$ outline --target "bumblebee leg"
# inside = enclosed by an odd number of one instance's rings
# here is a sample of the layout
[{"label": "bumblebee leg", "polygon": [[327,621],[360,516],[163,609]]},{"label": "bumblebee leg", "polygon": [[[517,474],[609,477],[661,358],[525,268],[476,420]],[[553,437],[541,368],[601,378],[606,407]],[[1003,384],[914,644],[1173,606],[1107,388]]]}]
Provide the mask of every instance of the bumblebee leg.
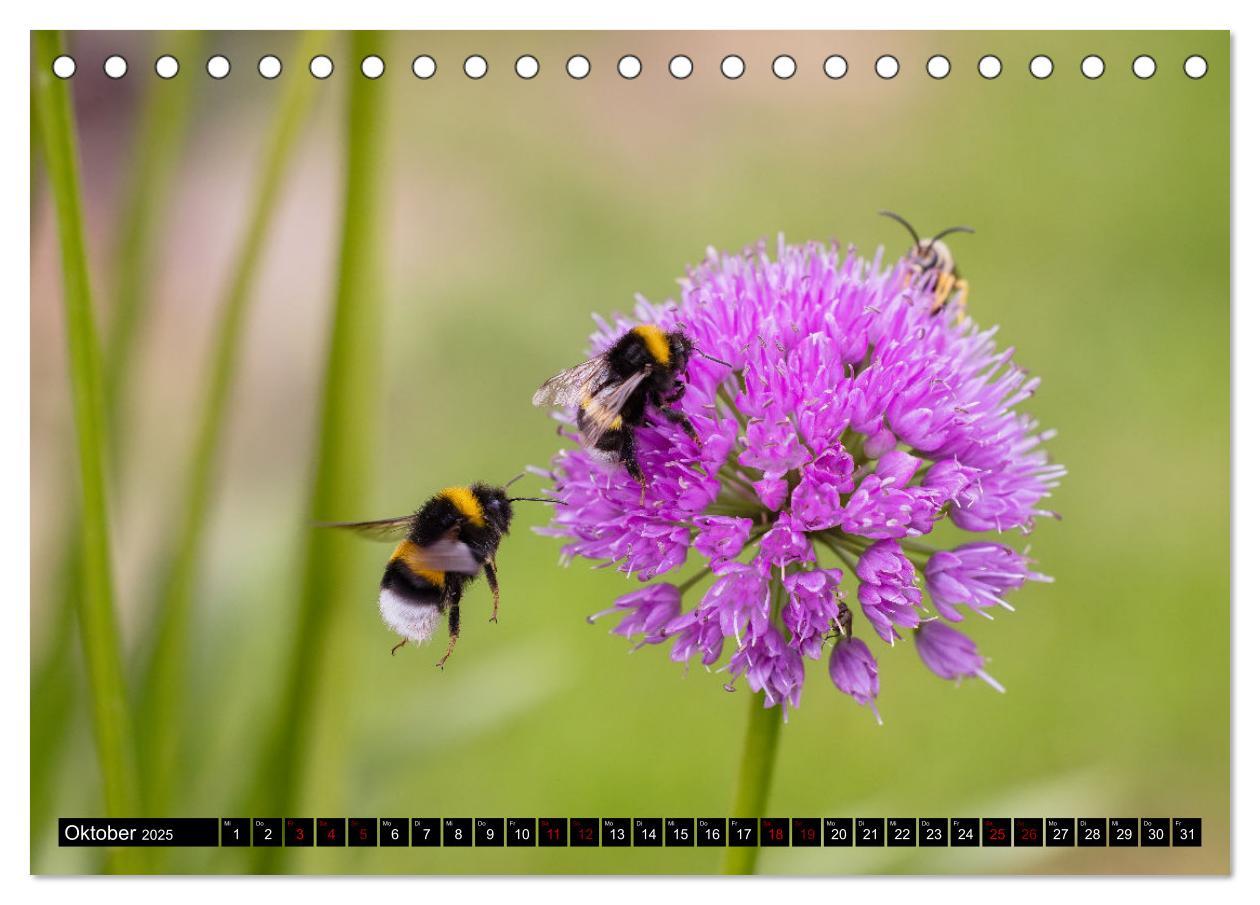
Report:
[{"label": "bumblebee leg", "polygon": [[686,414],[675,409],[665,408],[660,408],[661,415],[671,423],[680,426],[692,441],[699,445],[700,441],[694,426]]},{"label": "bumblebee leg", "polygon": [[392,647],[390,652],[392,657],[396,652],[396,651],[407,644],[407,640],[408,639],[404,638]]},{"label": "bumblebee leg", "polygon": [[500,592],[497,577],[497,569],[493,559],[489,559],[484,565],[484,570],[487,582],[492,592],[493,600],[493,607],[492,614],[489,621],[497,623],[498,619]]},{"label": "bumblebee leg", "polygon": [[645,502],[647,484],[641,468],[637,460],[636,445],[633,430],[628,428],[622,431],[622,442],[620,450],[620,457],[630,475],[639,483],[641,491],[640,496],[640,506]]},{"label": "bumblebee leg", "polygon": [[460,628],[460,616],[459,609],[461,590],[456,590],[451,596],[449,602],[448,620],[449,638],[447,649],[436,665],[441,669],[451,654],[458,640]]}]

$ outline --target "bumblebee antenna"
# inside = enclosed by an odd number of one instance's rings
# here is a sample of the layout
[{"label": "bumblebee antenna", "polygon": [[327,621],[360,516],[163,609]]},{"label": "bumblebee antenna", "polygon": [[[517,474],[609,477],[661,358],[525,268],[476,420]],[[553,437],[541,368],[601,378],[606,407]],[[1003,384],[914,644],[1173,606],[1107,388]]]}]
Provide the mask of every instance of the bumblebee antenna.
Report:
[{"label": "bumblebee antenna", "polygon": [[546,503],[551,503],[561,505],[565,505],[562,501],[546,498],[539,498],[521,497],[519,498],[510,498],[508,502],[530,501]]},{"label": "bumblebee antenna", "polygon": [[961,226],[952,226],[937,234],[932,238],[931,243],[936,241],[947,235],[954,233],[967,233],[972,234],[976,231],[968,226]]},{"label": "bumblebee antenna", "polygon": [[887,210],[882,210],[877,212],[883,216],[889,217],[902,225],[909,231],[913,238],[916,246],[921,245],[921,241],[917,233],[911,224],[904,218],[894,212]]},{"label": "bumblebee antenna", "polygon": [[705,358],[714,362],[733,369],[733,365],[721,359],[708,354],[696,348],[696,353]]},{"label": "bumblebee antenna", "polygon": [[522,471],[503,485],[505,489],[511,485],[525,476],[526,472]]}]

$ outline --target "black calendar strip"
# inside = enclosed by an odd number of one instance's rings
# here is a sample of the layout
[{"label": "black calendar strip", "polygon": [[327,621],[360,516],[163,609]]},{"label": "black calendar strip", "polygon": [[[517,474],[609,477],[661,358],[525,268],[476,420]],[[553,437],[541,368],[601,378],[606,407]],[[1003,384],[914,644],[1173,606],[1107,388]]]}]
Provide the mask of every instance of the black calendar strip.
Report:
[{"label": "black calendar strip", "polygon": [[316,848],[321,847],[434,847],[452,848],[571,847],[703,848],[708,847],[907,847],[934,848],[1101,847],[1198,847],[1202,845],[1202,818],[1104,817],[1010,818],[838,817],[818,818],[543,817],[277,818],[183,818],[145,819],[59,818],[59,845],[72,847],[163,846]]}]

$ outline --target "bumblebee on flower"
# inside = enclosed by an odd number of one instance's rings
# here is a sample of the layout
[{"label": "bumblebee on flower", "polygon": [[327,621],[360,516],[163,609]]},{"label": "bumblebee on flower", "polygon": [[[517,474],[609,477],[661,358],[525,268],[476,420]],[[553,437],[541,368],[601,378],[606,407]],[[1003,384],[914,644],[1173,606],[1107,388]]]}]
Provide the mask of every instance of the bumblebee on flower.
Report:
[{"label": "bumblebee on flower", "polygon": [[[545,533],[565,539],[564,554],[613,566],[649,584],[618,599],[607,612],[624,615],[614,631],[645,645],[668,645],[672,660],[715,666],[763,694],[765,707],[799,706],[806,658],[820,660],[829,647],[829,674],[837,689],[874,710],[880,686],[873,648],[913,635],[924,665],[943,678],[977,677],[995,686],[971,640],[938,620],[961,621],[963,609],[984,615],[1029,580],[1042,580],[1025,555],[991,538],[949,549],[928,543],[942,518],[971,533],[1028,533],[1047,512],[1042,503],[1065,471],[1050,461],[1042,443],[1052,435],[1019,409],[1037,385],[994,340],[995,328],[981,330],[969,319],[934,316],[941,306],[932,291],[904,278],[912,265],[906,258],[889,267],[817,244],[787,245],[781,240],[774,256],[762,245],[736,255],[713,252],[685,278],[679,302],[656,305],[640,298],[633,317],[599,322],[591,344],[596,357],[645,324],[668,335],[685,335],[699,354],[689,356],[667,401],[672,413],[637,426],[630,441],[644,482],[584,446],[580,435],[552,461],[553,495],[562,501]],[[680,581],[655,581],[680,569],[691,551],[708,560],[705,571]],[[684,609],[684,594],[711,578],[695,606]]]}]

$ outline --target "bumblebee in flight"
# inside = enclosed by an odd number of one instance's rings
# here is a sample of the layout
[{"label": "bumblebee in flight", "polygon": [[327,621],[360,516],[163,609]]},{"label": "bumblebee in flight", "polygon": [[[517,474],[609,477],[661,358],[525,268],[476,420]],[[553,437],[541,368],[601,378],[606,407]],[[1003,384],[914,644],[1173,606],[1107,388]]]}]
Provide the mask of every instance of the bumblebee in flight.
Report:
[{"label": "bumblebee in flight", "polygon": [[921,239],[909,222],[894,212],[884,210],[879,213],[896,221],[906,228],[914,239],[914,244],[909,253],[911,272],[909,281],[924,280],[926,286],[935,292],[931,311],[934,315],[942,309],[953,292],[958,292],[958,309],[960,321],[967,302],[968,284],[956,267],[952,253],[942,240],[944,236],[954,233],[975,233],[969,226],[952,226],[928,239]]},{"label": "bumblebee in flight", "polygon": [[679,426],[696,443],[699,437],[687,415],[672,406],[682,398],[687,388],[682,378],[693,353],[730,367],[727,363],[695,349],[692,341],[681,329],[667,332],[654,325],[639,325],[626,332],[607,351],[549,379],[533,394],[533,405],[577,406],[577,423],[583,445],[594,457],[610,463],[621,462],[646,493],[646,480],[637,459],[634,429],[646,422],[649,402],[668,421]]},{"label": "bumblebee in flight", "polygon": [[380,583],[379,606],[383,621],[402,638],[391,653],[410,641],[420,644],[430,638],[443,614],[448,618],[449,643],[437,666],[443,667],[458,640],[460,627],[460,604],[465,586],[483,570],[493,597],[492,622],[498,622],[499,588],[495,558],[501,540],[508,532],[513,515],[512,504],[521,501],[554,502],[546,499],[523,497],[509,498],[506,489],[516,478],[502,488],[482,483],[444,488],[411,515],[363,522],[322,523],[321,527],[344,528],[375,540],[398,540]]}]

